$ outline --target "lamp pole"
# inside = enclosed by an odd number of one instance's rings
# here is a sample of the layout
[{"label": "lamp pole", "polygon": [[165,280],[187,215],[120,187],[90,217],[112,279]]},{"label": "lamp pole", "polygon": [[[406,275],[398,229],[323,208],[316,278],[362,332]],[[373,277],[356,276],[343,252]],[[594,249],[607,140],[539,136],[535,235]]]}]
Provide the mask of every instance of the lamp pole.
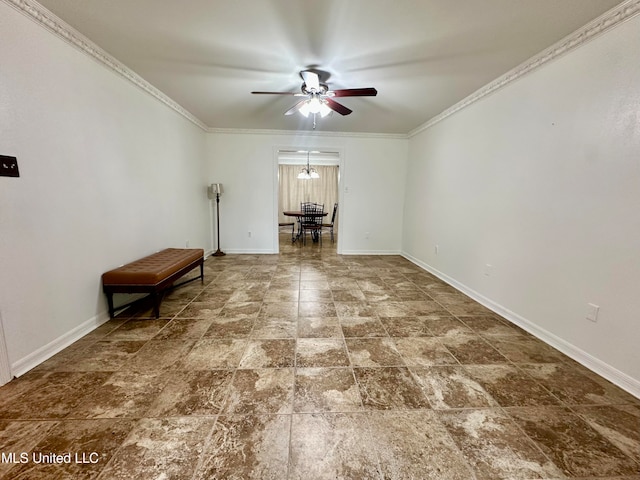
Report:
[{"label": "lamp pole", "polygon": [[217,234],[217,250],[211,256],[223,256],[227,254],[220,250],[220,238],[219,215],[219,199],[222,192],[222,184],[212,184],[211,187],[216,196],[216,218],[217,224],[216,228]]}]

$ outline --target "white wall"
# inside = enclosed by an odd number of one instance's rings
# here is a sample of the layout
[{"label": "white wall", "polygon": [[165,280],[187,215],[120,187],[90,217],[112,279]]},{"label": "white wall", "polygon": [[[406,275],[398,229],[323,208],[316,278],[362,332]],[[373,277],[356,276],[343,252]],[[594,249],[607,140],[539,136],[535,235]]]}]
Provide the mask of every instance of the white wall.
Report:
[{"label": "white wall", "polygon": [[227,253],[277,253],[277,162],[276,153],[279,148],[323,149],[342,152],[341,187],[338,215],[340,219],[339,252],[358,254],[373,253],[384,254],[401,252],[402,218],[407,152],[407,139],[378,136],[316,135],[236,133],[209,133],[208,149],[210,182],[223,182],[225,191],[220,200],[220,223],[221,249]]},{"label": "white wall", "polygon": [[[409,258],[437,272],[629,390],[640,395],[640,176],[640,17],[635,17],[464,109],[410,139],[404,223],[404,251]],[[587,302],[601,306],[597,324],[586,320]],[[495,266],[489,277],[484,274],[486,263]]]},{"label": "white wall", "polygon": [[0,307],[12,368],[18,375],[104,320],[106,307],[99,277],[104,271],[166,247],[184,247],[188,239],[191,247],[210,247],[210,219],[206,190],[205,167],[206,133],[146,93],[44,29],[0,1],[0,154],[18,156],[20,178],[0,178]]}]

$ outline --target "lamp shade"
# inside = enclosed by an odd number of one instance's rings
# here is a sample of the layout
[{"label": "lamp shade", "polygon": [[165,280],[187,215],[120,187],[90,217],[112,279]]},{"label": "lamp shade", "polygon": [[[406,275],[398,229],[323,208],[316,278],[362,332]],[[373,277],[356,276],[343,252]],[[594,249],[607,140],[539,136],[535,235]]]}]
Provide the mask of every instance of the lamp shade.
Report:
[{"label": "lamp shade", "polygon": [[216,197],[216,195],[221,195],[223,192],[223,185],[219,183],[214,183],[209,186],[207,190],[208,190],[208,197],[211,199]]}]

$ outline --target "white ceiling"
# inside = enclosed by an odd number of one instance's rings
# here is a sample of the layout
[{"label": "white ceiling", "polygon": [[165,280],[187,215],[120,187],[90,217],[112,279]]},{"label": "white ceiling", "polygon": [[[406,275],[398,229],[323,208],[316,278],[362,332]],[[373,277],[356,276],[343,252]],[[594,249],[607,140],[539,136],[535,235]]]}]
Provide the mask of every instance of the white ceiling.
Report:
[{"label": "white ceiling", "polygon": [[330,73],[329,88],[376,87],[378,97],[354,97],[337,99],[355,112],[345,118],[336,113],[318,121],[316,130],[327,131],[405,134],[616,5],[620,0],[323,0],[41,0],[39,2],[212,128],[312,130],[312,121],[299,115],[286,116],[282,114],[299,100],[295,97],[251,95],[250,91],[299,91],[302,82],[298,72],[312,65]]}]

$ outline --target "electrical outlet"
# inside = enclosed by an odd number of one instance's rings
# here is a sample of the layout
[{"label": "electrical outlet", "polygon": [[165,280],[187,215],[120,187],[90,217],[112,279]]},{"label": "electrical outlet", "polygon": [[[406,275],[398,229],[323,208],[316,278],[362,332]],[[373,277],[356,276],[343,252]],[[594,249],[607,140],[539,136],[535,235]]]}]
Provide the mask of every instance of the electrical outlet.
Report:
[{"label": "electrical outlet", "polygon": [[587,306],[587,310],[586,319],[591,321],[593,322],[597,322],[597,319],[599,311],[599,306],[594,304],[588,303]]},{"label": "electrical outlet", "polygon": [[190,243],[189,240],[185,240],[187,241],[185,242],[186,248],[189,248]]},{"label": "electrical outlet", "polygon": [[492,274],[494,268],[493,265],[489,264],[486,264],[484,268],[484,275],[488,277],[490,277]]},{"label": "electrical outlet", "polygon": [[370,237],[370,232],[366,232],[365,235],[365,239],[369,239]]},{"label": "electrical outlet", "polygon": [[439,245],[436,244],[434,248],[434,252],[436,256],[437,255],[439,254]]},{"label": "electrical outlet", "polygon": [[248,237],[251,238],[252,236],[252,232],[250,231],[248,231]]}]

